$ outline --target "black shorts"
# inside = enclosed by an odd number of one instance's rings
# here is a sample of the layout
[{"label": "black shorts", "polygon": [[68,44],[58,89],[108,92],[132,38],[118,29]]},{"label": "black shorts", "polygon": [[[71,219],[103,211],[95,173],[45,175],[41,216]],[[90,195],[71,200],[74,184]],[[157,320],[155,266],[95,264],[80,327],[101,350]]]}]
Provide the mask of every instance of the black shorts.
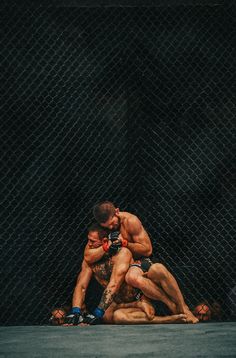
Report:
[{"label": "black shorts", "polygon": [[173,314],[169,309],[163,302],[154,300],[151,300],[151,302],[155,310],[155,315],[158,316],[162,316],[173,315]]},{"label": "black shorts", "polygon": [[152,265],[153,264],[158,262],[158,260],[154,258],[142,257],[138,260],[135,260],[135,262],[129,266],[132,267],[137,267],[141,268],[143,272],[148,272],[148,271]]}]

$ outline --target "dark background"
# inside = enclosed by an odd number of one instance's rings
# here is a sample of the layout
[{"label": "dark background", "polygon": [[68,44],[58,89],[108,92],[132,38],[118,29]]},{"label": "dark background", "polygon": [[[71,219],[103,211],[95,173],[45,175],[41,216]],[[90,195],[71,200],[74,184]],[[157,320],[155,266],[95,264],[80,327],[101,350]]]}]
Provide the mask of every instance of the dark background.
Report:
[{"label": "dark background", "polygon": [[[92,221],[92,205],[101,200],[112,200],[122,210],[128,210],[139,216],[152,239],[155,254],[176,276],[190,307],[203,300],[218,301],[222,306],[225,319],[233,318],[232,289],[235,285],[235,230],[234,226],[235,188],[234,153],[235,107],[233,93],[234,77],[233,16],[235,8],[219,3],[205,2],[170,2],[165,6],[152,7],[152,3],[139,2],[140,7],[118,6],[129,4],[97,2],[90,4],[98,7],[79,7],[83,2],[67,3],[68,7],[2,8],[1,73],[1,92],[2,96],[0,136],[1,180],[0,215],[1,231],[1,324],[43,324],[47,322],[52,307],[70,302],[77,275],[79,271],[86,239],[86,229]],[[100,290],[93,284],[87,299],[90,305],[99,299]]]}]

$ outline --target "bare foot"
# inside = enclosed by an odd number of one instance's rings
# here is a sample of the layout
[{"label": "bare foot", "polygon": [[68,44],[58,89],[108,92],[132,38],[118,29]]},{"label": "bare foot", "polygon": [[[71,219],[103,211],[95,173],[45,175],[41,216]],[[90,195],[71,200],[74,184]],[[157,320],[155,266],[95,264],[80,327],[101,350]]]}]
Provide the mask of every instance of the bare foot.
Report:
[{"label": "bare foot", "polygon": [[185,311],[185,313],[187,317],[187,323],[194,324],[198,323],[199,322],[198,318],[194,316],[192,312],[188,309]]},{"label": "bare foot", "polygon": [[[179,306],[177,306],[178,312],[179,313],[184,313],[187,317],[186,316],[187,321],[187,323],[194,324],[195,324],[199,322],[198,318],[196,318],[190,310],[188,306],[185,304],[183,308]],[[185,312],[182,312],[183,311]]]},{"label": "bare foot", "polygon": [[187,315],[185,314],[179,314],[175,315],[172,315],[171,318],[173,319],[173,323],[187,323]]}]

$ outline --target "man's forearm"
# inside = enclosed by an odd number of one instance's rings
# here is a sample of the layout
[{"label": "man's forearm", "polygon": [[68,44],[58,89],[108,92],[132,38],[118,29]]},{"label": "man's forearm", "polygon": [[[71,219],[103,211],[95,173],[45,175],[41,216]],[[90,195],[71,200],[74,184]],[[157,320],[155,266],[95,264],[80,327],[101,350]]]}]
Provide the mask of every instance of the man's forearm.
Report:
[{"label": "man's forearm", "polygon": [[113,281],[110,281],[108,285],[104,291],[102,296],[98,307],[103,310],[106,311],[108,307],[109,307],[113,300],[114,296],[118,293],[120,286],[122,282],[118,283]]},{"label": "man's forearm", "polygon": [[105,312],[109,306],[110,306],[113,300],[115,294],[116,293],[111,290],[112,289],[106,288],[103,293],[102,297],[98,306],[101,309]]},{"label": "man's forearm", "polygon": [[100,247],[93,249],[86,249],[84,256],[85,261],[89,264],[92,264],[100,260],[104,256],[105,252],[102,245]]},{"label": "man's forearm", "polygon": [[85,300],[86,288],[82,288],[84,287],[80,285],[77,285],[75,288],[73,295],[72,303],[72,307],[79,307],[81,308],[84,303]]}]

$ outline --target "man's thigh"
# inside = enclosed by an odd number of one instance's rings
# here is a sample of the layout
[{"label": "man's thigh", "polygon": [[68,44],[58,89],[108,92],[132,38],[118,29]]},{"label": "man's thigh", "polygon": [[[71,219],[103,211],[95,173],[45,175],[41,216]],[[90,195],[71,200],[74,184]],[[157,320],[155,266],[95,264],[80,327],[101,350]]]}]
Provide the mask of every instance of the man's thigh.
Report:
[{"label": "man's thigh", "polygon": [[130,266],[126,275],[125,279],[127,283],[131,285],[136,283],[134,282],[136,282],[138,278],[143,277],[143,272],[141,268],[137,266]]},{"label": "man's thigh", "polygon": [[130,282],[132,282],[132,278],[133,279],[137,278],[141,276],[146,277],[148,277],[149,270],[153,267],[151,266],[155,266],[156,264],[152,262],[149,258],[142,258],[138,260],[134,260],[130,265],[130,267],[128,271],[127,280],[131,280]]}]

